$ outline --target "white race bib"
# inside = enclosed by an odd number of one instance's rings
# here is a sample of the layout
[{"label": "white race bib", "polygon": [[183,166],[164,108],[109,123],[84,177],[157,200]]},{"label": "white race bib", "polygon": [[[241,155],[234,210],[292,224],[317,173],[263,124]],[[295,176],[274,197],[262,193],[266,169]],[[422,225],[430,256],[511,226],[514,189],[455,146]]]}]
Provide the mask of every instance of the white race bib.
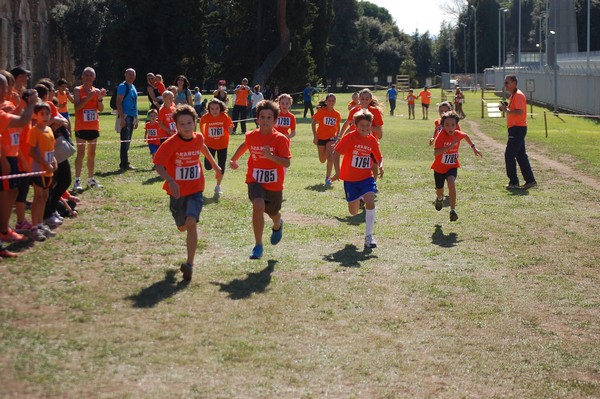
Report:
[{"label": "white race bib", "polygon": [[20,132],[12,132],[8,134],[10,134],[10,138],[11,146],[19,146],[20,138],[19,140],[20,134]]},{"label": "white race bib", "polygon": [[97,120],[97,111],[94,109],[84,109],[83,112],[83,118],[84,122],[92,122]]},{"label": "white race bib", "polygon": [[148,129],[147,132],[148,133],[148,137],[156,137],[158,136],[158,132],[157,129]]},{"label": "white race bib", "polygon": [[259,183],[273,183],[277,181],[277,169],[261,169],[255,168],[253,171],[253,178]]},{"label": "white race bib", "polygon": [[369,169],[371,168],[371,164],[370,160],[371,160],[370,156],[361,156],[353,155],[352,161],[352,165],[354,168],[361,169]]},{"label": "white race bib", "polygon": [[329,126],[335,126],[337,122],[337,120],[336,118],[326,117],[324,119],[324,125]]},{"label": "white race bib", "polygon": [[169,128],[171,131],[175,131],[176,129],[176,124],[173,120],[173,122],[169,122]]},{"label": "white race bib", "polygon": [[442,157],[442,162],[443,164],[454,165],[457,163],[458,157],[458,153],[444,153]]},{"label": "white race bib", "polygon": [[286,127],[290,127],[291,124],[290,119],[289,117],[278,117],[277,121],[277,125],[279,126]]},{"label": "white race bib", "polygon": [[223,127],[209,127],[208,130],[208,137],[217,138],[215,137],[220,137],[224,135],[224,131]]},{"label": "white race bib", "polygon": [[186,167],[176,167],[176,180],[185,181],[196,180],[200,178],[200,173],[201,169],[199,164]]},{"label": "white race bib", "polygon": [[44,158],[47,163],[52,163],[52,162],[54,158],[54,151],[46,151],[44,154]]}]

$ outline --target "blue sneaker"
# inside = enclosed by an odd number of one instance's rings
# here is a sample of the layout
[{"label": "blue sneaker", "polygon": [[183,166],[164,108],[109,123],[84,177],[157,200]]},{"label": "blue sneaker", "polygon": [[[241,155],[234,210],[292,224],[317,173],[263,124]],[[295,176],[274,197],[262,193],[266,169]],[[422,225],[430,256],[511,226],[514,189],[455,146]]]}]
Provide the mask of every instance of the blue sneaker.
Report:
[{"label": "blue sneaker", "polygon": [[250,259],[259,259],[262,257],[263,253],[263,245],[259,244],[260,245],[255,245],[250,256]]},{"label": "blue sneaker", "polygon": [[332,182],[330,178],[325,178],[325,186],[330,187],[332,186]]},{"label": "blue sneaker", "polygon": [[283,222],[283,220],[280,220],[280,228],[277,230],[272,229],[272,232],[270,240],[271,244],[274,245],[278,244],[281,240],[282,236]]}]

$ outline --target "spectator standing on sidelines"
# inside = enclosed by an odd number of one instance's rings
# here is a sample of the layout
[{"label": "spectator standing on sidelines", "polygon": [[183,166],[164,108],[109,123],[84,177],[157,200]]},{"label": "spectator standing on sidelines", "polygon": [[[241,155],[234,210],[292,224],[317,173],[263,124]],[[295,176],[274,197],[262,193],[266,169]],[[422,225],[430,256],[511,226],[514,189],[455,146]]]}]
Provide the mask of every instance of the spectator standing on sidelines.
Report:
[{"label": "spectator standing on sidelines", "polygon": [[125,72],[125,81],[120,84],[117,89],[117,98],[116,102],[117,106],[118,120],[118,126],[120,129],[120,167],[121,171],[132,170],[137,169],[129,163],[128,152],[130,147],[130,143],[134,129],[137,129],[138,123],[137,90],[133,83],[136,77],[136,71],[132,68],[128,68]]}]

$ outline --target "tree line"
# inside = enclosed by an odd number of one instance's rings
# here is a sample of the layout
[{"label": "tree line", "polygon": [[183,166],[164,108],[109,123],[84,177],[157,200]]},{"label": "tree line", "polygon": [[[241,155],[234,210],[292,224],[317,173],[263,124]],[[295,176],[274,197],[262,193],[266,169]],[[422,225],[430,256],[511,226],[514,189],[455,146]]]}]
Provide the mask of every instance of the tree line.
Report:
[{"label": "tree line", "polygon": [[[414,86],[423,85],[426,78],[449,70],[449,52],[453,71],[464,71],[466,54],[466,71],[474,72],[474,33],[478,37],[478,72],[497,63],[497,16],[499,7],[514,7],[518,0],[494,1],[480,0],[456,1],[449,11],[455,13],[456,23],[443,23],[439,35],[433,36],[429,32],[408,34],[396,25],[389,11],[367,1],[347,0],[179,0],[175,3],[156,0],[68,0],[52,9],[52,19],[57,33],[67,41],[76,65],[76,77],[87,65],[96,68],[99,84],[121,81],[125,68],[132,67],[141,75],[149,71],[162,74],[168,84],[177,75],[184,74],[196,85],[204,89],[213,89],[220,78],[234,83],[247,76],[253,83],[277,85],[284,91],[295,91],[307,82],[333,87],[354,84],[372,84],[376,77],[380,84],[387,82],[387,77],[399,74],[410,75]],[[545,0],[523,0],[523,30],[531,43],[535,43],[536,14]],[[516,40],[516,12],[507,16],[508,49]],[[473,29],[473,12],[477,12],[477,31]],[[599,0],[594,0],[593,12],[597,12]],[[578,5],[578,20],[583,9]],[[587,0],[576,0],[578,4]]]}]

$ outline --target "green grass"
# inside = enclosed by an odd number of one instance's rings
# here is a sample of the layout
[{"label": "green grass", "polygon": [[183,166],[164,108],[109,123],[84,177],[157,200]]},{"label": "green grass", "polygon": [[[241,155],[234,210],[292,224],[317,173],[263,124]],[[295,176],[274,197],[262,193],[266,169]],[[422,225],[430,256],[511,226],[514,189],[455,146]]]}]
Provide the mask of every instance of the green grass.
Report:
[{"label": "green grass", "polygon": [[[103,115],[96,175],[105,188],[83,192],[79,218],[67,221],[54,239],[22,249],[19,259],[0,262],[0,397],[100,397],[294,398],[513,397],[596,397],[600,395],[600,304],[598,264],[600,241],[598,234],[600,191],[546,167],[530,154],[540,188],[521,193],[507,193],[502,152],[478,142],[485,158],[477,160],[467,146],[463,146],[458,181],[458,222],[448,222],[448,206],[438,213],[433,208],[432,148],[426,144],[432,130],[435,108],[427,121],[421,121],[419,108],[416,121],[386,117],[382,147],[387,173],[379,183],[376,233],[380,247],[370,253],[363,252],[364,216],[349,217],[341,185],[323,189],[324,166],[318,163],[308,120],[299,119],[298,136],[292,141],[293,162],[287,173],[282,213],[286,223],[283,241],[275,247],[266,244],[263,261],[247,259],[252,246],[251,209],[244,182],[245,169],[226,172],[221,200],[208,198],[201,216],[199,246],[194,281],[182,286],[178,266],[185,258],[184,235],[177,232],[145,144],[133,143],[130,161],[141,170],[119,174],[118,134],[113,131],[114,116]],[[564,132],[560,120],[550,115],[547,140],[537,110],[527,135],[532,152],[562,162],[567,155],[569,166],[600,180],[598,129],[593,122],[572,118]],[[473,120],[481,131],[503,144],[507,133],[502,120],[479,119],[478,99],[468,92],[464,128],[474,139],[483,133],[467,130]],[[207,194],[211,194],[215,175],[207,173]],[[348,96],[340,95],[337,108],[344,111]],[[241,142],[241,136],[233,136],[230,152]],[[133,138],[142,138],[141,128]]]}]

